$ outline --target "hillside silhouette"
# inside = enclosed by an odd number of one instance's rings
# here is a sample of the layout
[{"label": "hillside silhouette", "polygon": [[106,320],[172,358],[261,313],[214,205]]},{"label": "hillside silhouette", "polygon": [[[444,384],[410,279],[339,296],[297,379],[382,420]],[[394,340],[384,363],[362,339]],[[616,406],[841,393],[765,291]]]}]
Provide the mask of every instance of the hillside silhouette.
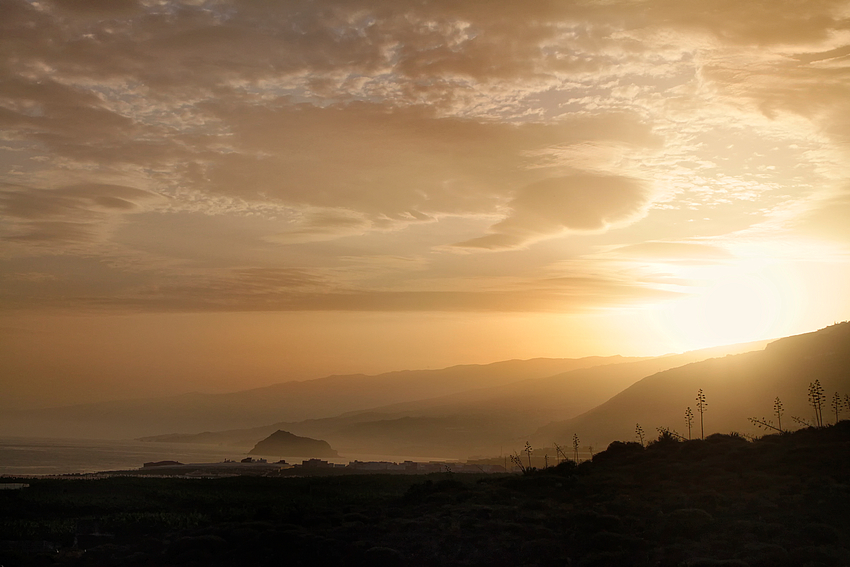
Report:
[{"label": "hillside silhouette", "polygon": [[734,431],[758,434],[757,429],[748,421],[748,417],[771,418],[775,398],[779,397],[784,407],[783,426],[789,429],[800,428],[791,417],[812,421],[814,412],[808,402],[808,385],[817,379],[821,384],[827,397],[824,414],[830,423],[835,421],[827,402],[836,391],[843,397],[850,390],[850,323],[840,323],[815,332],[784,338],[771,343],[764,350],[712,359],[657,373],[639,381],[599,406],[577,417],[548,424],[530,436],[532,443],[543,444],[555,442],[567,444],[575,433],[585,445],[592,444],[602,447],[615,440],[635,440],[635,425],[639,423],[651,438],[659,427],[672,429],[687,437],[685,414],[687,406],[697,415],[692,436],[700,436],[695,396],[701,388],[705,394],[708,406],[704,416],[706,434]]},{"label": "hillside silhouette", "polygon": [[294,456],[308,458],[331,458],[340,456],[326,441],[298,436],[286,431],[278,430],[259,442],[247,453],[251,455],[282,457]]}]

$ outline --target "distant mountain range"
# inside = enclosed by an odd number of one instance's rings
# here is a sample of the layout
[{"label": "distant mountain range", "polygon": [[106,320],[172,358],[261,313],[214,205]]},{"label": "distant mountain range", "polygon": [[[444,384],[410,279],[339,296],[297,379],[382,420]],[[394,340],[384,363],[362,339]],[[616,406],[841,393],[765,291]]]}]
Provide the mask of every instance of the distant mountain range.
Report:
[{"label": "distant mountain range", "polygon": [[266,387],[223,394],[192,393],[168,397],[113,401],[25,411],[0,413],[0,434],[14,436],[52,436],[114,439],[181,432],[195,432],[254,427],[280,421],[292,422],[337,416],[347,412],[453,394],[476,389],[498,386],[582,368],[641,359],[614,356],[573,359],[551,359],[513,360],[484,365],[463,365],[437,370],[400,371],[374,375],[338,375],[312,380],[286,382]]},{"label": "distant mountain range", "polygon": [[598,405],[647,375],[706,358],[708,352],[696,351],[684,354],[627,362],[611,363],[559,373],[551,376],[523,380],[504,385],[465,391],[455,394],[345,414],[339,417],[285,424],[288,430],[304,435],[326,439],[342,452],[411,455],[440,455],[462,458],[472,455],[487,455],[498,454],[519,439],[547,423],[578,415]]},{"label": "distant mountain range", "polygon": [[699,417],[695,398],[700,388],[706,395],[705,433],[737,431],[757,433],[746,417],[770,418],[775,397],[779,396],[785,408],[783,427],[794,427],[791,416],[812,419],[806,396],[809,383],[818,378],[827,396],[850,393],[850,322],[805,335],[651,358],[593,357],[578,359],[513,360],[486,365],[465,365],[438,370],[393,372],[372,376],[359,375],[337,376],[218,395],[193,394],[157,399],[133,400],[56,408],[0,416],[0,435],[52,435],[111,438],[141,437],[149,441],[203,443],[248,449],[278,430],[328,441],[342,456],[383,455],[458,457],[499,455],[521,449],[527,440],[539,448],[557,443],[571,447],[574,434],[584,447],[592,445],[601,451],[612,440],[635,440],[635,424],[641,424],[647,440],[658,436],[657,428],[671,428],[686,436],[685,409],[690,406],[695,416],[691,436],[699,436]]}]

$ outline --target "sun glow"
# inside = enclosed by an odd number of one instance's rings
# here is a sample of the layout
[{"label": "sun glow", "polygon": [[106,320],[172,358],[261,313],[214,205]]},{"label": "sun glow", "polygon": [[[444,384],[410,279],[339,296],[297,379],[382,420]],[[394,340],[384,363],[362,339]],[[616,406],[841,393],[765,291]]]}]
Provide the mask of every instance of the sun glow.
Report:
[{"label": "sun glow", "polygon": [[660,325],[669,335],[674,335],[686,349],[753,341],[780,336],[787,330],[799,311],[802,300],[791,278],[778,269],[760,269],[754,270],[723,268],[715,268],[702,286],[696,288],[697,292],[685,299],[669,303],[659,308],[657,315]]}]

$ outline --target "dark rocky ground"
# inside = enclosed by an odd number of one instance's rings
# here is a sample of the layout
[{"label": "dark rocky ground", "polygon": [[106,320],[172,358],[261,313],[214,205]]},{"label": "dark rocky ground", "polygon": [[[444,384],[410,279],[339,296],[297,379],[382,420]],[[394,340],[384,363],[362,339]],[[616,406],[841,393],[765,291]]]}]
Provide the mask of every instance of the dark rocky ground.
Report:
[{"label": "dark rocky ground", "polygon": [[224,479],[114,478],[95,480],[27,480],[29,489],[0,492],[0,565],[162,566],[175,565],[325,565],[650,566],[850,566],[850,421],[833,426],[764,437],[752,443],[735,435],[715,435],[703,440],[680,442],[666,437],[644,448],[634,443],[616,443],[578,467],[572,462],[522,475],[370,475],[303,478],[228,478]]}]

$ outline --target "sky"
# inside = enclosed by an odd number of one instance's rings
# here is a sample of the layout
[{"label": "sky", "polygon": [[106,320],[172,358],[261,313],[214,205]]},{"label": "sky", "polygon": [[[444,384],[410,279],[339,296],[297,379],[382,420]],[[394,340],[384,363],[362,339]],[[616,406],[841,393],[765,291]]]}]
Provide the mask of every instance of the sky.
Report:
[{"label": "sky", "polygon": [[18,408],[195,391],[222,392],[335,373],[375,372],[543,356],[652,355],[807,332],[850,317],[850,2],[827,0],[569,0],[536,2],[409,0],[191,0],[0,0],[0,355],[1,407]]}]

